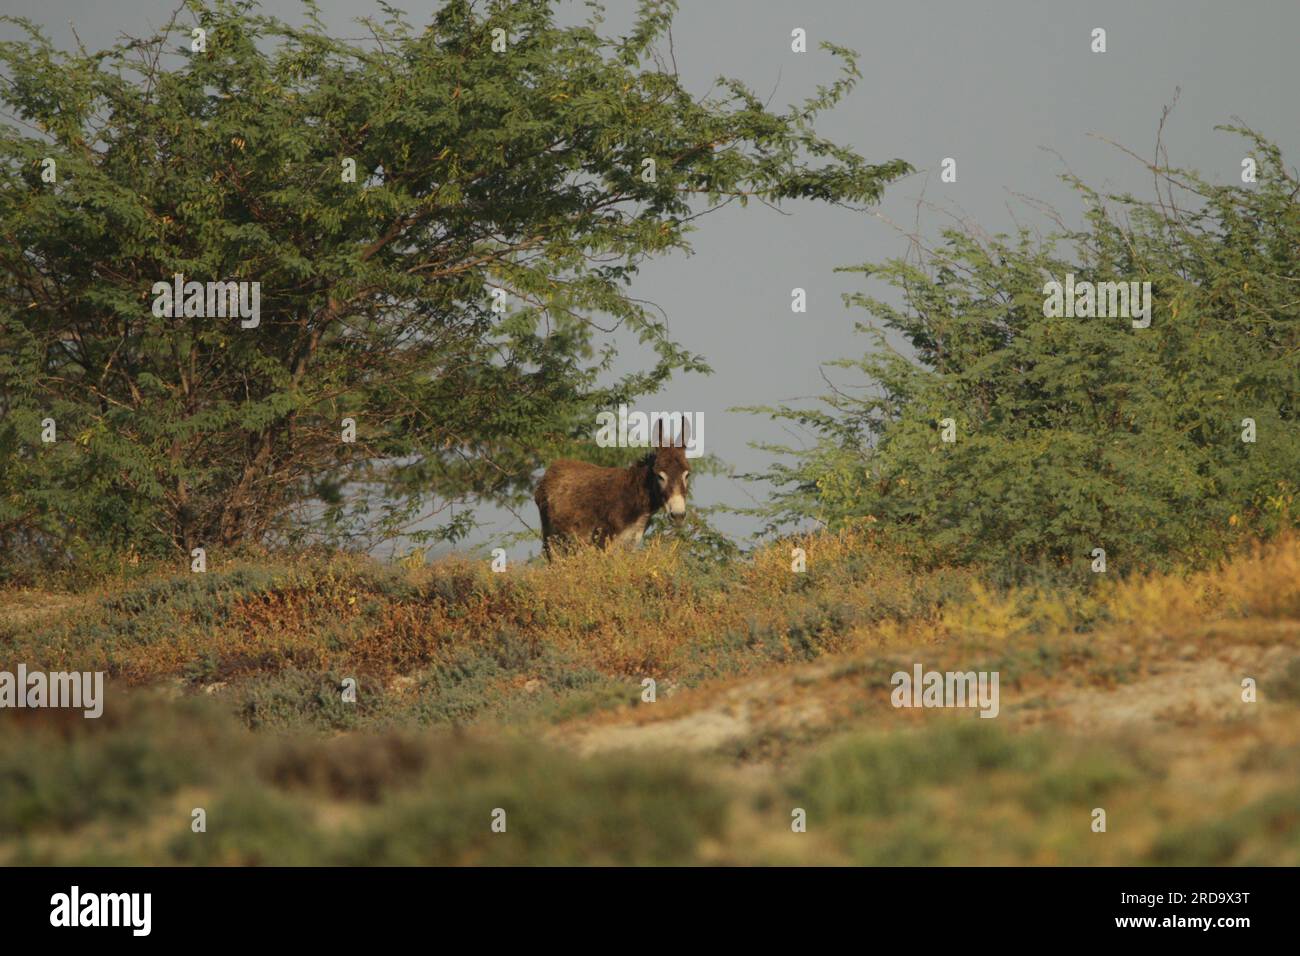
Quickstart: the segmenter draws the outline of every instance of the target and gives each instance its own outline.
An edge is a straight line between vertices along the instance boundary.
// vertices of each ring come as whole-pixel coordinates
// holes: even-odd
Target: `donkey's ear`
[[[683,414],[681,419],[682,423],[682,429],[681,433],[682,441],[681,443],[683,447],[688,446],[690,441],[690,428],[689,421],[685,413]]]
[[[653,434],[653,446],[657,448],[661,448],[665,447],[663,439],[663,419],[661,418],[655,423]]]

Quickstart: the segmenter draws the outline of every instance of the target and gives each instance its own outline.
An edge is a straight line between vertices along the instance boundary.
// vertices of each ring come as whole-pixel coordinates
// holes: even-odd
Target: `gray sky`
[[[1072,171],[1092,186],[1148,193],[1151,179],[1134,160],[1092,135],[1107,137],[1150,157],[1162,107],[1182,93],[1163,135],[1172,164],[1199,169],[1212,183],[1237,179],[1244,147],[1235,136],[1212,129],[1237,117],[1279,143],[1290,165],[1300,162],[1300,72],[1293,47],[1300,34],[1300,2],[1284,0],[1212,3],[1207,0],[1109,0],[1084,4],[1067,0],[933,0],[879,5],[853,0],[684,0],[673,30],[677,65],[689,91],[703,93],[719,73],[743,81],[779,109],[835,79],[835,61],[816,47],[824,39],[858,50],[863,78],[854,92],[818,131],[856,149],[871,161],[904,158],[919,172],[889,188],[876,213],[894,222],[912,225],[919,196],[942,208],[922,212],[921,231],[932,237],[945,223],[945,208],[996,232],[1034,218],[1016,194],[1042,199],[1074,218],[1080,204],[1059,178],[1065,157]],[[768,457],[747,447],[750,441],[806,442],[764,418],[726,412],[729,406],[790,402],[826,392],[818,363],[862,352],[868,342],[852,328],[866,314],[845,309],[840,295],[859,288],[860,277],[834,274],[833,268],[904,254],[908,242],[881,218],[811,203],[787,203],[784,216],[753,203],[707,216],[691,239],[696,252],[651,262],[631,290],[665,309],[676,340],[707,357],[716,374],[684,377],[640,406],[650,410],[685,410],[705,414],[706,448],[742,472],[760,470]],[[42,23],[60,46],[73,43],[69,20],[89,48],[106,47],[123,31],[138,35],[165,21],[176,0],[0,0],[0,10]],[[717,476],[701,479],[692,489],[697,504],[746,504],[764,490]],[[350,18],[377,11],[370,0],[320,0],[324,22],[345,35],[359,35]],[[609,0],[607,33],[631,22],[635,0]],[[487,525],[471,544],[519,527],[512,519],[483,512]],[[297,0],[265,0],[264,9],[290,21],[299,19]],[[746,536],[756,525],[741,517],[722,517],[717,524],[730,535]],[[957,183],[940,183],[937,170],[944,156],[957,159]],[[809,53],[790,52],[790,33],[796,26],[808,30]],[[808,290],[808,313],[791,314],[790,293],[795,286]],[[1107,30],[1107,53],[1089,52],[1094,27]],[[582,19],[584,7],[570,1],[573,20]],[[413,12],[430,5],[397,2]],[[523,513],[536,526],[535,508]],[[533,544],[513,554],[537,553]]]

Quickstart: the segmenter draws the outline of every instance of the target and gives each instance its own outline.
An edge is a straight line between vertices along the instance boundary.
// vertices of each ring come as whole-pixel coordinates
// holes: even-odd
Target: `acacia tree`
[[[23,40],[0,44],[4,100],[15,122],[0,127],[0,229],[0,546],[73,553],[86,548],[155,551],[369,527],[391,535],[434,507],[465,499],[516,500],[542,456],[587,433],[595,410],[655,390],[676,370],[708,371],[702,359],[673,343],[662,318],[627,293],[628,280],[647,256],[685,247],[694,218],[735,198],[872,202],[905,163],[872,164],[815,134],[814,120],[848,93],[858,75],[851,52],[825,44],[842,65],[839,79],[802,104],[774,114],[738,82],[723,80],[705,97],[690,96],[660,55],[675,4],[644,2],[630,34],[606,39],[598,10],[582,26],[557,26],[549,0],[479,5],[451,0],[420,30],[386,4],[382,22],[362,20],[368,38],[328,36],[310,3],[302,27],[262,15],[254,3],[194,0],[160,33],[97,52],[60,52],[26,20]],[[261,323],[244,329],[237,319],[154,315],[152,287],[180,273],[189,281],[260,282]],[[614,352],[604,332],[621,324],[654,350],[651,367],[600,385]],[[468,526],[465,514],[441,522],[434,533],[454,537]],[[356,443],[340,440],[346,417],[356,420]],[[42,424],[51,418],[57,440],[42,442]]]
[[[1107,550],[1113,571],[1215,559],[1245,535],[1266,536],[1295,524],[1300,475],[1300,182],[1275,145],[1249,129],[1232,127],[1258,165],[1258,181],[1220,185],[1162,162],[1148,164],[1157,186],[1153,198],[1102,194],[1068,176],[1087,204],[1086,222],[1040,238],[1025,228],[1015,235],[988,236],[974,228],[949,229],[933,249],[917,240],[915,255],[848,269],[883,280],[897,292],[901,305],[864,293],[846,299],[874,316],[873,349],[862,358],[829,363],[863,373],[863,382],[844,382],[818,406],[749,409],[809,427],[817,439],[806,448],[769,447],[787,456],[762,476],[776,488],[771,503],[758,509],[775,529],[813,520],[833,528],[866,524],[944,559],[977,560],[1003,570],[1009,579],[1043,568],[1090,579],[1096,547]],[[1080,282],[1138,281],[1151,283],[1150,327],[1136,329],[1128,316],[1047,313],[1044,281],[1062,282],[1068,274]],[[911,355],[890,348],[882,329],[897,331],[911,347]]]

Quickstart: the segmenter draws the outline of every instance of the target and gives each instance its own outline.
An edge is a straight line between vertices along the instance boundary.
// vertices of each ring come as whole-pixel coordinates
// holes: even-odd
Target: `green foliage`
[[[467,500],[520,501],[539,462],[589,436],[596,411],[659,389],[674,371],[708,371],[702,359],[673,343],[661,318],[626,293],[629,280],[646,257],[685,247],[696,216],[734,198],[869,201],[908,167],[896,161],[876,166],[815,134],[815,120],[847,93],[859,76],[849,51],[828,47],[842,64],[842,78],[805,103],[775,114],[738,82],[720,81],[720,95],[693,99],[658,57],[675,4],[645,3],[630,34],[606,39],[598,10],[582,26],[558,27],[549,0],[481,5],[448,0],[421,31],[385,3],[364,42],[328,37],[308,3],[308,23],[298,28],[259,13],[255,3],[194,0],[160,33],[97,52],[60,52],[27,20],[25,39],[0,43],[4,105],[23,125],[1,124],[0,255],[0,555],[93,560],[133,548],[147,556],[206,546],[320,539],[365,544],[393,535],[459,537],[474,525]],[[262,318],[253,330],[232,319],[154,316],[151,287],[179,273],[191,281],[260,281]],[[614,378],[607,327],[628,328],[656,356],[651,367]],[[344,418],[356,419],[356,443],[340,441]],[[40,441],[46,418],[56,421],[58,442]],[[205,51],[190,48],[195,25],[207,31]],[[493,311],[493,290],[509,292],[509,308]],[[506,52],[491,49],[498,28],[509,38]],[[642,176],[647,157],[657,162],[653,182]],[[343,178],[347,160],[356,161],[356,182]],[[49,158],[57,165],[54,183],[42,177]]]
[[[21,730],[0,735],[0,836],[36,829],[67,829],[97,820],[140,820],[146,817],[154,802],[175,792],[181,786],[206,782],[211,776],[207,758],[221,758],[231,743],[221,724],[209,724],[196,718],[211,711],[200,701],[178,701],[169,719],[149,721],[158,717],[158,701],[110,693],[103,717],[95,720],[38,714],[20,726]]]
[[[383,688],[364,678],[358,679],[357,695],[355,703],[344,703],[342,692],[343,676],[336,674],[308,674],[291,668],[269,675],[257,675],[241,685],[237,692],[237,708],[241,720],[252,730],[312,729],[326,731],[355,730],[383,707]]]
[[[913,733],[857,733],[826,745],[810,760],[790,787],[792,798],[807,808],[811,819],[826,820],[862,865],[949,865],[960,859],[987,862],[986,854],[1011,852],[1026,861],[1046,845],[1067,860],[1089,860],[1086,825],[1075,830],[1069,823],[1082,819],[1104,798],[1128,787],[1151,786],[1161,773],[1139,749],[1123,741],[1088,743],[1031,732],[1012,734],[978,717],[947,720]]]
[[[720,787],[676,756],[629,756],[590,762],[539,741],[494,740],[403,732],[298,738],[242,733],[231,718],[202,699],[175,706],[141,699],[122,702],[115,716],[60,727],[49,713],[34,714],[28,733],[0,737],[0,855],[8,863],[16,843],[19,862],[181,863],[265,865],[662,864],[692,861],[702,840],[722,837],[728,800]],[[195,835],[188,808],[196,800],[207,809],[208,831]],[[65,833],[99,824],[107,830],[102,838],[61,839]],[[490,814],[496,806],[507,810],[505,834],[493,833]],[[341,814],[341,825],[329,825],[324,818],[329,808]],[[191,797],[178,806],[181,791]]]
[[[818,438],[810,449],[771,448],[790,456],[764,475],[778,490],[764,513],[776,528],[813,519],[833,528],[867,524],[939,559],[975,560],[1040,574],[1052,568],[1085,573],[1094,547],[1106,548],[1109,568],[1120,571],[1216,556],[1246,531],[1266,535],[1291,523],[1300,467],[1300,323],[1300,186],[1275,147],[1249,130],[1232,130],[1248,138],[1260,169],[1258,184],[1210,185],[1190,171],[1159,169],[1156,201],[1100,194],[1071,179],[1088,206],[1085,227],[1036,239],[1027,228],[1012,237],[948,229],[941,247],[909,259],[847,269],[883,279],[901,293],[901,306],[862,293],[846,297],[883,323],[868,329],[877,347],[863,359],[829,363],[866,373],[867,389],[838,388],[819,408],[750,408],[809,427]],[[1151,282],[1151,327],[1133,328],[1129,318],[1045,318],[1045,281],[1063,282],[1070,272],[1077,282]],[[883,329],[902,334],[914,352],[907,357],[888,345]],[[956,442],[942,442],[940,421],[956,422]],[[1257,443],[1241,440],[1245,417],[1256,422]]]
[[[740,557],[741,549],[735,542],[714,527],[709,520],[711,509],[690,507],[684,517],[675,521],[665,515],[656,516],[646,537],[652,541],[658,538],[681,543],[685,549],[693,571],[699,574],[723,574],[727,563]]]
[[[1287,792],[1273,793],[1248,803],[1221,819],[1206,822],[1199,826],[1187,826],[1162,833],[1152,852],[1153,862],[1158,865],[1173,866],[1199,865],[1204,866],[1271,866],[1282,853],[1292,852],[1300,843],[1300,835],[1295,826],[1296,807],[1300,802],[1300,789],[1293,788]]]
[[[421,790],[395,795],[366,826],[338,843],[336,862],[354,866],[380,860],[396,865],[471,863],[491,865],[665,865],[692,859],[702,839],[722,837],[726,816],[726,799],[721,789],[692,770],[680,757],[615,756],[599,761],[587,761],[528,743],[454,754]],[[508,840],[492,832],[486,808],[506,809]]]

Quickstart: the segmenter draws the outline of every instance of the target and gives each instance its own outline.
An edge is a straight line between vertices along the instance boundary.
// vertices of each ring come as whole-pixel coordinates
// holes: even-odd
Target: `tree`
[[[540,459],[589,434],[596,410],[658,389],[674,371],[708,371],[705,361],[672,342],[660,317],[626,292],[629,280],[646,257],[682,248],[697,216],[731,200],[868,202],[909,167],[898,161],[875,165],[815,134],[814,121],[849,92],[858,76],[852,52],[824,44],[841,62],[841,77],[803,104],[775,114],[739,83],[720,79],[717,95],[693,99],[655,51],[667,35],[675,4],[644,2],[628,36],[603,38],[599,13],[579,27],[558,27],[548,0],[478,5],[450,0],[421,31],[385,4],[383,21],[366,20],[367,40],[328,37],[311,4],[301,28],[262,15],[254,3],[193,0],[186,8],[193,21],[98,52],[60,53],[26,20],[24,40],[0,44],[4,101],[20,123],[0,128],[0,158],[8,176],[0,193],[0,545],[62,556],[89,550],[167,553],[202,545],[399,532],[422,515],[468,500],[518,501]],[[158,314],[156,285],[179,275],[186,281],[260,283],[260,319],[254,328],[231,318]],[[605,330],[630,328],[655,354],[653,366],[601,386],[613,354]],[[471,519],[448,512],[433,534],[457,537]],[[58,440],[42,443],[42,423],[51,418]],[[341,440],[347,418],[355,420],[356,443]]]
[[[1216,187],[1190,172],[1153,165],[1157,197],[1104,196],[1069,178],[1087,202],[1087,224],[1037,240],[1028,230],[988,238],[973,228],[946,230],[939,248],[918,247],[918,256],[847,269],[883,279],[901,293],[901,307],[862,293],[847,298],[905,337],[914,354],[905,356],[889,346],[880,327],[868,328],[877,347],[863,358],[829,363],[865,373],[865,387],[843,385],[817,408],[750,408],[809,427],[817,439],[808,449],[773,448],[789,456],[763,475],[777,490],[765,513],[774,529],[812,520],[834,527],[866,523],[945,560],[981,561],[1004,567],[1009,579],[1041,565],[1087,572],[1102,547],[1113,571],[1210,559],[1246,533],[1269,534],[1293,523],[1300,464],[1300,296],[1300,185],[1275,146],[1248,130],[1233,129],[1247,138],[1259,168],[1258,182]],[[1150,327],[1136,329],[1131,315],[1050,314],[1048,282],[1064,283],[1068,274],[1078,283],[1151,282]]]

